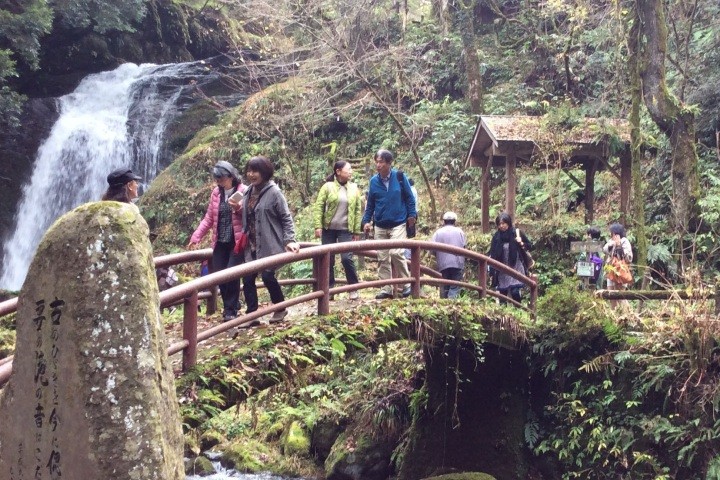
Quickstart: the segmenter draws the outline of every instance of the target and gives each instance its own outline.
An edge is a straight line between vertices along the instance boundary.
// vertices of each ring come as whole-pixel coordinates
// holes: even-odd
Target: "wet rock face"
[[[39,247],[20,295],[17,318],[17,341],[12,377],[0,395],[0,480],[19,479],[75,479],[92,478],[173,480],[183,478],[181,423],[159,310],[159,301],[147,225],[134,206],[115,202],[99,202],[84,205],[63,216],[48,230]]]
[[[24,107],[20,120],[22,127],[0,132],[0,198],[0,246],[11,233],[15,225],[14,216],[16,212],[16,207],[21,197],[23,184],[27,183],[32,173],[33,160],[40,145],[47,136],[58,115],[55,99],[34,99],[27,102]]]
[[[228,44],[224,34],[226,19],[214,9],[202,9],[198,11],[188,6],[182,6],[171,0],[148,0],[147,12],[142,21],[132,25],[134,31],[128,32],[112,30],[102,33],[66,26],[61,22],[55,22],[52,32],[41,39],[40,60],[40,70],[31,71],[22,63],[18,64],[19,77],[7,79],[13,88],[30,97],[60,96],[72,92],[82,79],[90,74],[114,69],[125,62],[162,64],[206,59],[228,50]]]

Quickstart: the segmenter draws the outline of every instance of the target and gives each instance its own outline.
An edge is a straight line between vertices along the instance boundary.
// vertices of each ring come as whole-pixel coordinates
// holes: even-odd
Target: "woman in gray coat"
[[[274,166],[267,157],[253,157],[248,162],[245,169],[246,178],[251,187],[246,190],[243,199],[243,223],[249,241],[245,249],[245,260],[250,261],[263,258],[286,251],[298,253],[300,247],[295,238],[294,224],[286,199],[277,185],[271,179],[274,173]],[[275,270],[264,270],[261,275],[262,280],[268,291],[272,302],[277,303],[284,301],[284,295],[275,275]],[[256,274],[244,278],[243,285],[248,313],[258,310],[257,288],[255,282]],[[274,313],[270,321],[275,322],[283,320],[288,312],[284,309]]]

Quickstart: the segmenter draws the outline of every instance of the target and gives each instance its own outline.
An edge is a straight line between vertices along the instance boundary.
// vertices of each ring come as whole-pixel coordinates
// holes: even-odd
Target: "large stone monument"
[[[60,218],[47,232],[38,249],[19,297],[17,320],[17,338],[12,377],[0,394],[0,480],[66,479],[71,480],[174,480],[183,478],[181,424],[159,308],[159,298],[147,225],[134,205],[115,202],[99,202],[81,206]]]

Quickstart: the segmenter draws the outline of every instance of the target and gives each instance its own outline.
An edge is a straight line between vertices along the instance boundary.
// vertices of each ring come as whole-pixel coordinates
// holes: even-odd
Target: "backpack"
[[[403,171],[399,170],[397,172],[397,176],[400,186],[402,198],[403,202],[407,202],[408,194],[406,191],[405,182],[405,176]],[[408,238],[414,238],[416,235],[416,228],[419,215],[417,213],[417,204],[416,206],[416,222],[414,226],[406,226],[406,233]],[[412,193],[409,194],[412,195]]]
[[[592,283],[596,283],[600,276],[602,272],[603,264],[603,259],[598,255],[591,255],[589,261],[593,264],[593,270]]]

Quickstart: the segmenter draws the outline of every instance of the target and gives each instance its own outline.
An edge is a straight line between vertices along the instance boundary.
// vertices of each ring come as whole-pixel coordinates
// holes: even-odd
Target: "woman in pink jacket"
[[[241,264],[244,260],[244,252],[236,247],[243,234],[242,215],[242,204],[235,201],[229,201],[230,197],[236,192],[244,193],[245,187],[240,181],[240,175],[236,168],[226,161],[219,161],[212,170],[217,186],[212,192],[206,213],[199,225],[191,237],[188,245],[189,249],[196,249],[199,243],[208,231],[212,230],[212,244],[213,252],[210,271],[215,272]],[[235,318],[240,307],[240,280],[236,279],[220,285],[220,290],[223,302],[223,322]]]

